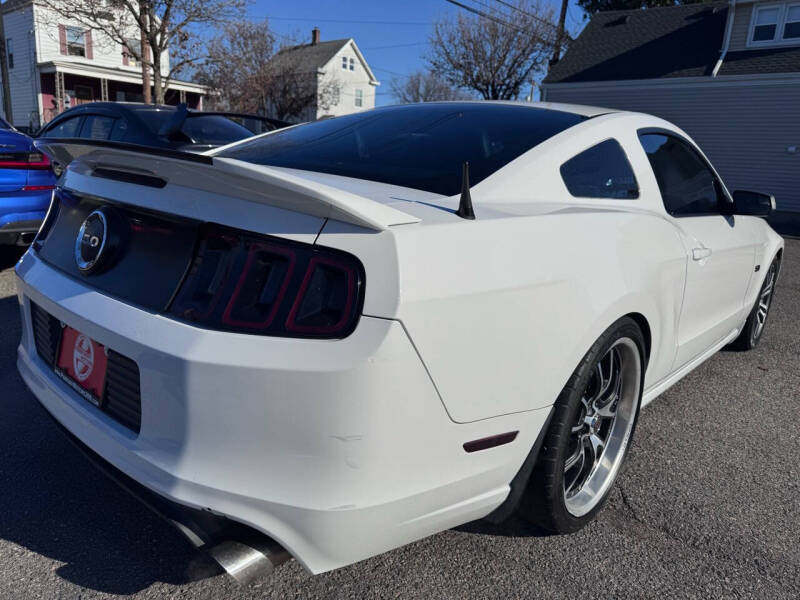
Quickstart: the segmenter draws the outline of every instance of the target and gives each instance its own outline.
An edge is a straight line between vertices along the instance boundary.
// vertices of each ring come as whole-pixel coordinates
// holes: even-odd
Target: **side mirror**
[[[732,193],[735,214],[762,217],[768,217],[776,210],[776,203],[773,195],[750,191],[737,190]]]

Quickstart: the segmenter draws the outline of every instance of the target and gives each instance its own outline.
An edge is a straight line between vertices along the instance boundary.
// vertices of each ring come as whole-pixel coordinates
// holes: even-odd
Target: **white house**
[[[142,101],[141,67],[120,44],[115,43],[100,31],[88,31],[77,22],[63,18],[34,0],[9,0],[2,5],[7,51],[12,102],[13,124],[20,128],[34,130],[71,106],[91,101]],[[166,101],[172,105],[182,101],[194,108],[202,108],[202,98],[206,91],[205,87],[194,83],[172,80],[167,90]],[[162,73],[167,73],[169,65],[169,56],[165,54],[162,63]]]
[[[331,82],[335,82],[332,101],[323,105],[319,104],[309,107],[301,120],[312,120],[330,116],[339,116],[374,108],[376,87],[380,85],[354,40],[350,38],[322,42],[320,38],[320,30],[315,27],[312,31],[311,43],[285,48],[276,56],[276,60],[291,61],[300,72],[313,74],[317,86],[320,90]]]

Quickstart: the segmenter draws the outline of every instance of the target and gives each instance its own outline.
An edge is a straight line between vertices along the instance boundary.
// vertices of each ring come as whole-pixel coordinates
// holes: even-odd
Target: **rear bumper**
[[[115,468],[165,499],[245,524],[271,537],[314,573],[339,567],[488,514],[505,499],[511,481],[534,442],[548,411],[534,411],[460,425],[451,421],[401,324],[392,320],[363,317],[356,331],[345,340],[321,341],[260,337],[203,330],[143,311],[98,293],[54,270],[29,251],[17,267],[24,330],[17,357],[20,373],[41,404],[69,432]],[[138,363],[141,375],[142,425],[138,436],[81,398],[59,378],[35,352],[29,304],[33,301],[57,318]],[[470,455],[463,451],[463,442],[511,430],[521,431],[514,443]]]

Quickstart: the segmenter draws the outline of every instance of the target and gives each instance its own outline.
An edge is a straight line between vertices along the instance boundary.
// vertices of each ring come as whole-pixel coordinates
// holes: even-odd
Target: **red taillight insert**
[[[273,244],[254,243],[250,246],[246,263],[221,319],[225,325],[258,329],[263,329],[271,325],[281,304],[291,280],[296,260],[294,252],[290,249],[277,246]]]
[[[169,309],[171,313],[185,320],[213,329],[289,337],[342,338],[350,334],[357,323],[363,301],[365,275],[360,261],[352,255],[336,250],[268,236],[259,236],[218,226],[209,225],[204,227],[190,268]]]
[[[44,170],[52,168],[48,156],[42,153],[34,152],[32,153],[0,153],[0,169],[13,169]]]
[[[357,292],[357,275],[349,264],[342,262],[331,256],[317,255],[311,259],[296,299],[287,319],[286,326],[289,331],[312,334],[327,334],[341,329],[351,311]]]

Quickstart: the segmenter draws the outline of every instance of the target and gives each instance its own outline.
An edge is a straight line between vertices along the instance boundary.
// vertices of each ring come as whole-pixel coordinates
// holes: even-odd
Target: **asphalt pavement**
[[[9,256],[0,273],[0,598],[106,598],[119,595],[142,598],[513,598],[800,598],[800,240],[787,240],[784,265],[765,336],[755,352],[722,351],[643,410],[633,447],[607,506],[590,526],[571,536],[542,536],[518,519],[496,527],[478,521],[333,572],[313,577],[291,561],[249,588],[240,588],[224,575],[210,575],[210,564],[188,546],[178,534],[94,469],[44,416],[17,373],[15,359],[20,333],[18,308]]]

